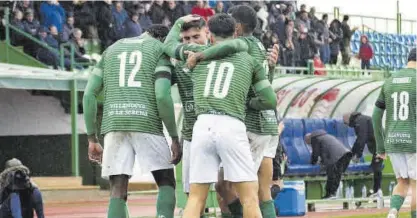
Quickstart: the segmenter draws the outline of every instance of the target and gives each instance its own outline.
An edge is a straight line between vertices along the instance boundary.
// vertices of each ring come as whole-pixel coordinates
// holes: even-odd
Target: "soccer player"
[[[197,117],[195,110],[193,94],[193,84],[191,74],[184,72],[186,56],[187,51],[202,51],[210,46],[208,44],[208,29],[205,21],[201,16],[195,15],[188,15],[178,19],[171,29],[165,41],[165,48],[166,54],[175,59],[175,69],[171,76],[166,76],[165,89],[169,90],[170,85],[177,83],[180,96],[183,105],[184,113],[184,120],[182,129],[183,149],[182,172],[182,176],[184,192],[188,194],[189,192],[189,169],[190,165],[189,152],[189,147],[191,143],[193,127]],[[233,40],[227,43],[216,46],[216,57],[220,54],[225,54],[222,56],[238,52],[247,51],[247,47],[245,43]],[[182,35],[182,44],[180,41]],[[168,82],[170,78],[172,81]]]
[[[255,162],[255,168],[258,172],[259,182],[259,198],[261,202],[261,209],[263,217],[269,218],[276,217],[274,204],[271,195],[270,186],[271,186],[273,170],[273,158],[275,158],[276,151],[278,144],[278,127],[276,115],[274,110],[258,110],[248,107],[245,122],[247,128],[249,140],[251,143],[252,156]],[[236,21],[236,30],[235,34],[248,45],[249,49],[248,53],[258,61],[263,66],[266,73],[269,73],[268,77],[272,82],[273,74],[273,69],[277,60],[277,56],[268,58],[266,50],[263,45],[253,34],[257,24],[257,16],[255,10],[249,6],[243,5],[231,8],[229,12]],[[223,173],[220,169],[219,176],[219,180],[216,186],[216,190],[227,204],[230,211],[223,210],[228,208],[221,205],[222,213],[222,217],[230,217],[230,212],[234,216],[238,217],[242,215],[242,206],[232,186],[228,182],[223,180]],[[207,56],[211,56],[216,52],[213,46],[203,52],[195,54],[188,62],[189,68],[193,67],[196,61],[207,60]],[[247,97],[249,98],[256,96],[253,88],[251,88]],[[278,47],[274,46],[273,51],[277,52]]]
[[[248,106],[260,110],[276,108],[276,98],[271,86],[264,73],[262,66],[246,52],[240,52],[228,56],[222,59],[202,62],[194,68],[192,74],[194,82],[194,97],[196,112],[198,117],[194,127],[190,156],[191,160],[190,173],[190,195],[184,213],[185,218],[198,217],[200,208],[204,205],[211,183],[216,182],[220,162],[222,162],[224,170],[224,179],[233,183],[240,197],[243,206],[243,216],[252,218],[262,217],[259,207],[259,203],[257,195],[258,188],[257,177],[251,155],[249,142],[246,133],[246,128],[244,124],[247,94],[253,84],[257,96],[248,101]],[[208,24],[211,35],[211,40],[213,44],[233,38],[235,23],[233,18],[225,14],[217,14],[209,20]]]
[[[416,218],[416,49],[414,48],[409,54],[407,67],[394,74],[384,82],[379,96],[375,104],[372,118],[375,137],[377,144],[377,153],[380,158],[385,159],[388,153],[397,179],[397,184],[394,189],[391,197],[388,218],[396,218],[410,187],[412,192],[411,209],[411,217]],[[386,110],[385,123],[385,131],[383,130],[382,121],[384,110]]]
[[[90,161],[101,162],[102,155],[102,177],[108,179],[110,183],[110,193],[111,197],[108,212],[108,218],[123,218],[128,217],[128,211],[126,203],[127,197],[128,179],[132,176],[135,156],[143,173],[150,170],[159,188],[157,203],[157,217],[173,218],[175,206],[175,181],[173,165],[180,161],[181,153],[175,123],[164,122],[172,139],[172,159],[168,144],[163,133],[163,125],[159,116],[154,89],[156,65],[163,54],[163,41],[168,32],[168,28],[162,25],[152,25],[145,33],[138,37],[122,39],[111,46],[103,53],[101,60],[93,70],[88,81],[83,100],[84,116],[89,143],[88,153]],[[96,125],[97,95],[103,90],[104,92],[103,119],[101,132],[104,136],[104,152],[97,138]]]

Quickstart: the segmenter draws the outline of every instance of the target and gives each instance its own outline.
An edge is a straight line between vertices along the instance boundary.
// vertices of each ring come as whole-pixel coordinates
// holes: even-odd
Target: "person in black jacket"
[[[358,162],[363,155],[363,151],[366,143],[368,147],[369,152],[373,155],[372,158],[371,165],[373,172],[373,182],[374,180],[373,189],[373,195],[377,194],[377,193],[381,187],[382,177],[382,167],[383,159],[376,156],[376,144],[371,117],[364,115],[358,112],[354,112],[352,113],[348,113],[343,116],[344,123],[350,127],[354,128],[356,135],[356,141],[352,147],[352,151],[353,157],[354,162]]]
[[[0,217],[5,218],[17,217],[22,218],[34,218],[34,209],[38,218],[44,218],[43,202],[41,193],[34,183],[30,181],[29,173],[30,173],[29,169],[20,162],[20,160],[14,158],[7,161],[5,165],[5,170],[0,175]]]
[[[322,198],[334,198],[340,182],[342,174],[346,171],[352,157],[352,153],[337,139],[323,130],[317,130],[305,135],[305,140],[306,144],[311,145],[312,151],[311,164],[316,165],[319,161],[320,157],[320,164],[325,168],[327,176],[326,189],[326,195]]]

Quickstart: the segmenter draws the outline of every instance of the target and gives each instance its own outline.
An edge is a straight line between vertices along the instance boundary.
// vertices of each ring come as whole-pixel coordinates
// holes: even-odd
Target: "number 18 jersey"
[[[97,65],[96,69],[100,70],[103,78],[104,103],[103,108],[102,135],[112,131],[118,131],[141,132],[159,135],[163,135],[163,129],[162,122],[158,115],[154,87],[155,77],[154,73],[159,59],[163,53],[163,43],[146,34],[139,37],[123,39],[118,41],[106,50],[101,60]]]
[[[222,59],[201,62],[193,69],[194,89],[194,98],[197,115],[204,114],[216,114],[227,115],[238,119],[243,122],[245,118],[246,98],[251,85],[266,79],[262,66],[246,52],[239,52]]]
[[[385,151],[388,153],[416,153],[416,69],[407,68],[409,69],[404,69],[392,75],[390,78],[386,79],[382,87],[380,95],[376,103],[376,106],[382,109],[386,109],[385,136]]]

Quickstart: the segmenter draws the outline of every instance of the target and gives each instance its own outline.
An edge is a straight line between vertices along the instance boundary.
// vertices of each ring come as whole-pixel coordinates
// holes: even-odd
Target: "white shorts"
[[[248,137],[251,148],[252,157],[254,161],[256,171],[260,169],[259,168],[264,157],[273,158],[275,158],[277,148],[279,139],[278,136],[268,135],[260,135],[255,133],[249,132],[247,132],[247,137]]]
[[[102,166],[102,178],[107,179],[113,175],[120,175],[122,174],[132,176],[133,174],[133,169],[135,161],[135,156],[142,173],[146,172],[150,172],[163,169],[169,169],[174,167],[170,164],[171,152],[165,137],[146,133],[134,132],[109,132],[104,137],[104,146]]]
[[[220,162],[222,162],[224,171],[224,179],[231,182],[240,182],[257,181],[257,174],[254,168],[254,163],[251,156],[250,147],[246,133],[246,127],[242,121],[226,115],[216,115],[204,114],[199,116],[194,126],[190,157],[191,166],[190,167],[190,183],[212,183],[217,182]]]
[[[190,150],[191,142],[186,140],[184,140],[183,143],[183,147],[182,166],[182,177],[183,189],[184,193],[189,193],[190,189]]]
[[[416,180],[416,153],[390,153],[389,155],[396,177],[397,178],[401,178],[405,179],[409,178],[415,180]]]

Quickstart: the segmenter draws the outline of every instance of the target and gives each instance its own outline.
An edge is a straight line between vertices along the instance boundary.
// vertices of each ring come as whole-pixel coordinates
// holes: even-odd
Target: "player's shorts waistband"
[[[197,118],[198,121],[203,122],[207,124],[211,124],[219,126],[227,124],[227,125],[231,125],[233,124],[237,126],[235,127],[241,126],[245,127],[246,130],[246,128],[245,123],[240,120],[231,116],[227,115],[211,114],[200,114]]]

